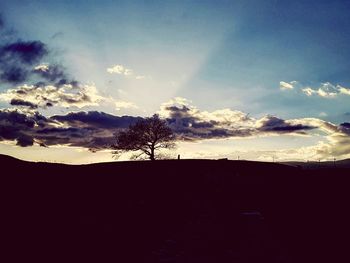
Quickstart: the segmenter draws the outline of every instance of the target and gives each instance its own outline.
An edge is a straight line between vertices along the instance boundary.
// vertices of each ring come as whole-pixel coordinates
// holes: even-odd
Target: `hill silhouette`
[[[15,262],[31,259],[44,262],[60,261],[129,262],[290,262],[345,261],[350,258],[347,252],[350,216],[346,213],[350,197],[348,176],[350,169],[344,168],[304,169],[296,166],[261,162],[217,160],[178,160],[123,162],[77,165],[26,162],[8,156],[0,155],[2,170],[1,176],[2,238],[5,242],[3,249]]]

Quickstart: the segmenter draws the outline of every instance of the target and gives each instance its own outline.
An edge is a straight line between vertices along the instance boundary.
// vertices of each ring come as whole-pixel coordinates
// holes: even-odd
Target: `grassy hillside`
[[[69,165],[25,162],[6,156],[0,156],[3,171],[0,176],[2,217],[2,237],[6,244],[5,250],[15,261],[33,259],[44,262],[60,261],[129,262],[316,262],[320,261],[339,262],[350,258],[347,252],[347,239],[349,235],[349,217],[347,212],[350,196],[348,175],[350,170],[343,168],[305,169],[281,164],[240,161],[227,161],[191,160],[123,162],[85,165]]]

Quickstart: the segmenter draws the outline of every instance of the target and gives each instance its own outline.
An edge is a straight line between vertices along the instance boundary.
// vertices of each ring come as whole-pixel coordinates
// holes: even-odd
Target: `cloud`
[[[115,103],[116,110],[118,110],[118,111],[122,109],[138,109],[137,105],[134,104],[134,103],[126,101],[118,100]]]
[[[54,65],[56,64],[51,65],[45,64],[38,64],[33,70],[33,72],[49,83],[54,83],[57,85],[71,84],[75,83],[75,85],[78,85],[77,81],[69,80],[64,68],[60,65]]]
[[[307,131],[315,128],[312,126],[286,121],[273,116],[266,116],[260,119],[255,119],[242,112],[229,109],[216,110],[212,112],[202,111],[191,105],[190,101],[179,97],[162,104],[159,113],[162,117],[166,118],[171,128],[174,130],[178,137],[187,140],[196,140],[222,138],[260,136],[264,136],[274,134],[306,134]]]
[[[300,82],[294,81],[290,82],[290,83],[282,81],[280,83],[280,89],[283,90],[293,89],[297,87],[299,91],[308,96],[318,96],[324,98],[335,98],[340,95],[350,95],[350,89],[342,86],[338,84],[336,85],[333,84],[329,82],[322,83],[317,87],[304,86],[299,83]]]
[[[118,74],[127,76],[132,75],[133,75],[133,71],[131,69],[127,68],[122,65],[114,65],[109,68],[107,68],[107,72],[111,74]]]
[[[284,135],[319,136],[323,141],[313,146],[305,147],[299,151],[309,151],[308,156],[316,156],[320,158],[329,158],[329,156],[345,156],[350,153],[350,123],[346,122],[339,125],[316,118],[282,119],[275,116],[269,115],[256,119],[240,111],[226,109],[211,111],[201,111],[185,99],[179,97],[162,104],[159,113],[161,117],[165,118],[179,140],[194,141],[229,138],[248,138]],[[15,141],[18,146],[26,147],[35,144],[43,146],[59,145],[74,146],[89,149],[94,151],[109,148],[114,142],[116,133],[143,118],[131,116],[116,116],[98,111],[82,112],[72,112],[65,115],[55,115],[47,118],[32,109],[28,110],[24,109],[10,109],[0,110],[0,140]],[[14,104],[20,105],[26,102],[15,100]],[[290,153],[284,152],[286,156]]]
[[[66,115],[57,115],[47,118],[37,112],[32,112],[17,110],[0,110],[0,140],[5,140],[16,141],[17,145],[23,147],[32,146],[34,143],[42,146],[59,145],[77,146],[94,150],[109,148],[115,139],[115,133],[121,129],[125,128],[140,119],[139,117],[126,116],[120,117],[100,112],[86,112],[70,113]]]
[[[152,79],[151,76],[139,75],[135,74],[135,72],[131,69],[124,66],[120,64],[116,65],[112,65],[111,67],[107,68],[107,72],[111,74],[115,74],[122,75],[128,77],[132,77],[136,79],[137,80],[148,79]]]
[[[342,93],[344,94],[346,94],[347,89],[338,85],[336,85],[336,86],[328,82],[324,83],[321,83],[320,87],[314,89],[310,87],[302,88],[302,92],[308,96],[317,95],[321,97],[328,98],[333,98],[337,96]],[[348,95],[350,95],[350,90],[349,93]]]
[[[305,134],[307,130],[315,129],[316,127],[310,125],[306,125],[299,123],[294,123],[291,121],[286,121],[277,117],[269,115],[262,118],[257,121],[257,127],[259,131],[267,132],[280,133],[296,133]]]
[[[347,133],[348,131],[350,135],[350,123],[344,122],[345,123],[341,123],[340,126],[342,128],[346,129]]]
[[[18,84],[16,83],[21,83],[25,81],[28,77],[28,71],[25,69],[21,67],[11,66],[11,67],[3,69],[0,75],[0,80],[4,82]]]
[[[48,54],[48,50],[45,44],[40,41],[19,41],[7,44],[0,46],[0,81],[2,82],[14,84],[22,83],[28,79],[30,75],[30,67],[39,62],[42,58]]]
[[[37,66],[34,68],[34,71],[41,72],[48,72],[49,70],[49,66],[46,64],[42,64]]]
[[[322,143],[317,146],[317,154],[323,157],[324,158],[326,158],[330,156],[334,157],[338,157],[345,156],[350,154],[350,123],[343,123],[338,126],[333,126],[332,132],[327,136],[328,143]]]
[[[42,59],[52,59],[48,46],[44,43],[38,40],[28,41],[19,40],[15,41],[9,41],[9,39],[19,38],[16,36],[2,40],[6,43],[0,44],[0,83],[13,84],[17,85],[31,82],[35,80],[46,84],[44,85],[52,84],[57,86],[67,84],[77,85],[78,82],[69,78],[65,71],[65,68],[59,65],[54,64],[50,65],[42,63]],[[3,21],[0,14],[0,31],[2,26],[4,27]]]
[[[94,111],[90,111],[88,112],[72,112],[65,115],[55,115],[50,118],[53,120],[58,121],[62,123],[71,127],[89,127],[109,129],[126,128],[137,120],[143,119],[141,117],[125,116],[116,116],[102,112]]]
[[[339,93],[341,94],[350,95],[350,89],[348,88],[343,87],[339,85],[337,85]]]
[[[308,87],[309,88],[304,88],[303,87],[302,92],[308,96],[312,96],[315,92],[316,94],[316,91]]]
[[[10,104],[14,106],[22,106],[29,107],[31,109],[37,109],[38,107],[39,106],[35,104],[28,101],[25,101],[21,99],[12,98],[14,99],[11,99]]]
[[[297,83],[294,81],[290,82],[290,83],[282,81],[280,81],[280,89],[283,90],[289,90],[294,89],[294,86],[293,85]]]
[[[46,118],[38,113],[32,113],[28,114],[19,110],[0,110],[0,140],[9,140],[16,141],[18,145],[24,147],[33,145],[34,139],[31,133],[33,130],[43,128],[48,125],[51,125],[51,121]]]
[[[52,65],[40,63],[40,62],[49,55],[49,51],[46,45],[40,41],[29,41],[27,42],[21,41],[16,42],[0,46],[0,81],[4,83],[15,84],[19,84],[27,82],[33,79],[38,79],[45,85],[51,84],[57,86],[67,84],[78,85],[77,81],[70,79],[63,66],[55,64]]]
[[[87,85],[75,87],[70,84],[57,87],[50,85],[45,86],[27,85],[23,85],[13,89],[9,89],[0,94],[0,100],[9,102],[13,105],[27,106],[31,108],[45,108],[53,106],[68,107],[75,107],[80,108],[88,106],[97,106],[99,102],[105,99],[105,98],[99,95],[95,86],[91,85]]]
[[[73,80],[68,77],[63,66],[55,64],[51,65],[47,64],[40,64],[35,67],[34,66],[33,73],[34,73],[39,76],[45,81],[41,82],[38,82],[44,85],[46,85],[51,84],[56,86],[60,86],[69,84],[73,86],[78,87],[79,83],[78,81]]]
[[[44,56],[48,54],[48,50],[45,44],[40,41],[20,41],[4,45],[0,49],[0,61],[4,63],[4,60],[9,61],[14,61],[23,63],[28,65],[32,65],[36,63],[41,60]]]

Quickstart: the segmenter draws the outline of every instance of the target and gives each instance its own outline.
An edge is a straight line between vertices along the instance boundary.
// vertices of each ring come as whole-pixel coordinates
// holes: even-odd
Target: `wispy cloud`
[[[292,85],[294,85],[298,82],[294,81],[290,82],[290,83],[282,81],[280,81],[280,89],[283,90],[287,90],[294,89],[294,86]]]
[[[137,74],[131,69],[124,66],[120,64],[117,64],[107,68],[107,72],[111,74],[115,74],[122,75],[126,77],[131,77],[137,80],[138,80],[147,79],[145,78],[151,79],[151,77],[149,76]]]
[[[349,95],[350,97],[350,89],[337,84],[336,85],[329,82],[322,83],[317,87],[304,86],[300,83],[296,81],[288,82],[281,81],[280,84],[280,89],[283,90],[291,90],[296,88],[302,93],[309,97],[314,96],[318,96],[324,98],[335,98],[341,95]]]

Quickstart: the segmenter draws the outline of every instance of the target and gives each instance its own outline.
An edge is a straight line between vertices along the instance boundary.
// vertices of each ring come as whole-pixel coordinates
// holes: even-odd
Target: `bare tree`
[[[119,132],[116,137],[116,144],[112,146],[114,155],[119,155],[124,152],[132,151],[139,152],[132,157],[134,158],[138,158],[145,154],[150,160],[155,160],[155,152],[159,149],[169,149],[175,147],[175,137],[172,131],[168,126],[165,120],[160,119],[159,116],[156,114],[151,117],[143,119],[138,121],[134,124],[130,125],[128,129],[124,131]]]

